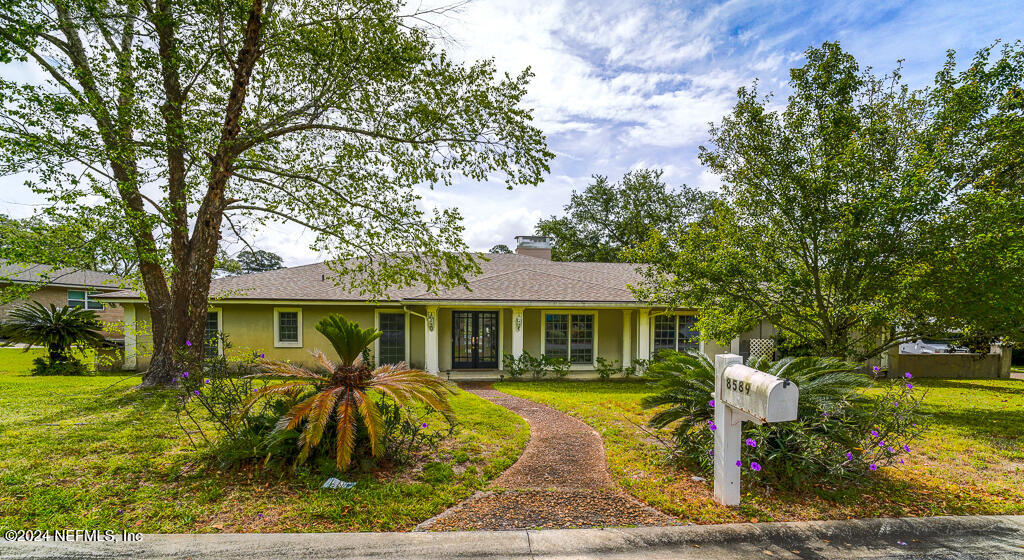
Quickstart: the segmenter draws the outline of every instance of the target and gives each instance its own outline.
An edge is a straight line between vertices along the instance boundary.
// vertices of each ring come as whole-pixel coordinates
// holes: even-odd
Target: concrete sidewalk
[[[601,529],[491,532],[409,533],[144,535],[142,542],[80,543],[0,543],[0,559],[56,558],[212,558],[228,560],[262,560],[282,558],[354,559],[555,558],[574,559],[596,558],[617,559],[695,559],[708,560],[750,558],[765,559],[863,559],[890,558],[913,559],[1024,559],[1024,516],[978,516],[807,522]]]

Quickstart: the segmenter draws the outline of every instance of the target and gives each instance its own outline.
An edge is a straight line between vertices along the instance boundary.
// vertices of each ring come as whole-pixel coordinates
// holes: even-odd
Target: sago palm
[[[258,376],[292,378],[284,383],[266,386],[253,394],[242,413],[261,399],[276,396],[299,396],[312,387],[316,391],[292,407],[277,423],[277,431],[295,429],[305,422],[297,444],[301,447],[297,462],[304,462],[322,439],[325,429],[332,420],[336,423],[336,464],[342,470],[350,464],[355,444],[359,419],[365,425],[373,457],[379,457],[383,451],[382,416],[374,397],[390,398],[405,408],[420,403],[446,414],[450,412],[446,394],[451,390],[441,378],[423,371],[410,369],[403,363],[382,365],[372,370],[362,361],[362,352],[382,334],[376,329],[365,329],[339,315],[331,315],[320,321],[315,327],[332,344],[340,358],[340,363],[334,363],[318,349],[311,354],[324,371],[316,371],[282,362],[265,360]]]
[[[708,357],[699,352],[678,353],[666,352],[663,360],[650,366],[646,377],[657,383],[659,393],[643,398],[640,405],[648,409],[662,407],[649,421],[650,427],[661,428],[677,423],[674,429],[677,440],[687,440],[693,427],[702,425],[713,418],[713,409],[710,405],[715,381],[714,365]],[[857,365],[834,358],[810,357],[792,357],[773,362],[764,360],[752,365],[778,377],[792,380],[799,388],[799,414],[801,418],[827,411],[842,402],[860,399],[859,390],[872,384],[870,377],[855,372]]]
[[[104,327],[93,311],[75,307],[57,307],[52,304],[48,307],[36,302],[30,302],[12,311],[8,316],[7,322],[0,328],[0,335],[7,340],[5,346],[17,343],[42,346],[46,347],[50,363],[66,362],[70,360],[70,351],[72,347],[84,345],[96,346],[105,342],[100,330]]]

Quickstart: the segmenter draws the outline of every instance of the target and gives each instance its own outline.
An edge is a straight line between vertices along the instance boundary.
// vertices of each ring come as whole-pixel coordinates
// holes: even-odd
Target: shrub
[[[525,353],[519,357],[517,357],[510,353],[504,353],[502,362],[504,370],[509,376],[513,380],[521,379],[525,373],[529,370],[526,357],[529,355]]]
[[[300,399],[278,422],[276,430],[282,432],[301,428],[297,463],[303,463],[321,442],[329,425],[335,428],[334,440],[336,464],[339,471],[348,468],[357,445],[357,437],[360,427],[365,427],[370,454],[375,458],[381,457],[385,449],[384,418],[377,402],[384,400],[406,409],[422,405],[446,415],[451,413],[445,393],[452,390],[439,377],[423,371],[410,369],[403,363],[381,365],[372,370],[362,362],[362,352],[383,333],[373,328],[365,329],[339,315],[327,315],[315,327],[333,346],[340,359],[339,363],[332,362],[321,351],[313,351],[313,357],[322,369],[312,370],[277,361],[261,360],[259,377],[286,378],[284,382],[258,388],[247,401],[241,414],[260,401],[281,397]]]
[[[596,370],[600,379],[607,380],[616,375],[624,372],[624,370],[619,364],[617,360],[610,361],[600,356],[596,358],[597,364]]]
[[[533,380],[540,380],[551,374],[560,379],[568,375],[571,364],[563,358],[546,355],[538,357],[533,356],[527,352],[523,352],[518,358],[508,352],[503,355],[503,362],[504,370],[513,381],[523,378],[528,372]]]
[[[33,375],[81,375],[88,369],[72,355],[72,350],[99,346],[105,341],[100,332],[102,325],[95,312],[83,308],[73,307],[57,307],[52,304],[48,307],[33,301],[11,311],[5,324],[0,325],[0,337],[7,339],[3,346],[19,343],[27,344],[26,350],[33,345],[44,346],[47,350],[46,363],[41,364],[39,359],[34,360]]]
[[[616,360],[611,361],[599,356],[597,359],[597,373],[602,380],[606,380],[616,375],[621,375],[625,378],[637,376],[643,376],[646,371],[650,361],[641,359],[632,361],[630,365],[626,366],[619,366],[620,362]]]
[[[761,425],[745,424],[743,453],[745,473],[753,473],[763,482],[794,487],[811,480],[836,480],[857,477],[881,467],[900,463],[921,431],[918,411],[922,397],[906,379],[891,382],[876,396],[867,395],[863,390],[872,385],[872,378],[856,372],[857,365],[833,358],[799,357],[771,362],[764,360],[754,365],[773,375],[790,379],[800,388],[798,421]],[[648,422],[654,428],[672,427],[675,456],[710,473],[713,465],[714,402],[711,396],[714,389],[714,366],[707,357],[698,353],[673,353],[648,368],[647,377],[656,383],[662,392],[641,400],[642,407],[660,409]]]
[[[545,370],[551,372],[556,378],[561,379],[567,376],[570,370],[571,365],[569,361],[564,358],[545,355],[542,358],[543,366]]]
[[[46,358],[38,357],[33,360],[33,366],[31,371],[31,375],[36,376],[55,376],[53,375],[66,376],[83,375],[87,373],[89,369],[88,366],[77,359],[71,358],[66,361],[52,361]]]

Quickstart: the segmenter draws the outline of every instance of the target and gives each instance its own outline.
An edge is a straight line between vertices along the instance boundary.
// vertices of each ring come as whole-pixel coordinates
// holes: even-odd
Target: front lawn
[[[123,374],[70,377],[31,377],[25,374],[36,351],[0,349],[0,527],[44,529],[107,529],[152,532],[207,532],[374,531],[407,530],[472,494],[514,462],[529,438],[529,428],[519,416],[473,395],[461,391],[450,400],[461,424],[458,434],[433,458],[413,466],[340,477],[358,482],[353,490],[319,490],[326,477],[299,470],[295,476],[252,469],[218,473],[196,465],[191,447],[177,423],[172,391],[136,391],[137,377],[123,379]]]
[[[717,505],[712,500],[711,480],[692,480],[696,473],[673,467],[666,460],[666,454],[657,437],[638,428],[651,414],[638,406],[639,400],[653,391],[641,381],[582,381],[504,382],[495,385],[501,391],[549,405],[587,422],[603,437],[611,475],[625,491],[659,509],[693,523],[710,523],[749,520],[841,519],[855,517],[987,514],[1024,514],[1024,380],[923,380],[914,381],[918,388],[927,391],[924,410],[932,416],[929,431],[900,469],[883,469],[860,484],[838,487],[817,484],[794,493],[763,488],[745,477],[743,504],[737,511]],[[668,441],[668,434],[655,434]]]

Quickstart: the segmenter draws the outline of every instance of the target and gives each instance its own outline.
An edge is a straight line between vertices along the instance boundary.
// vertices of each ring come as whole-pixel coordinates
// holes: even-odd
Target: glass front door
[[[498,368],[499,315],[498,311],[452,311],[452,335],[453,341],[452,364],[453,369],[494,369]]]

